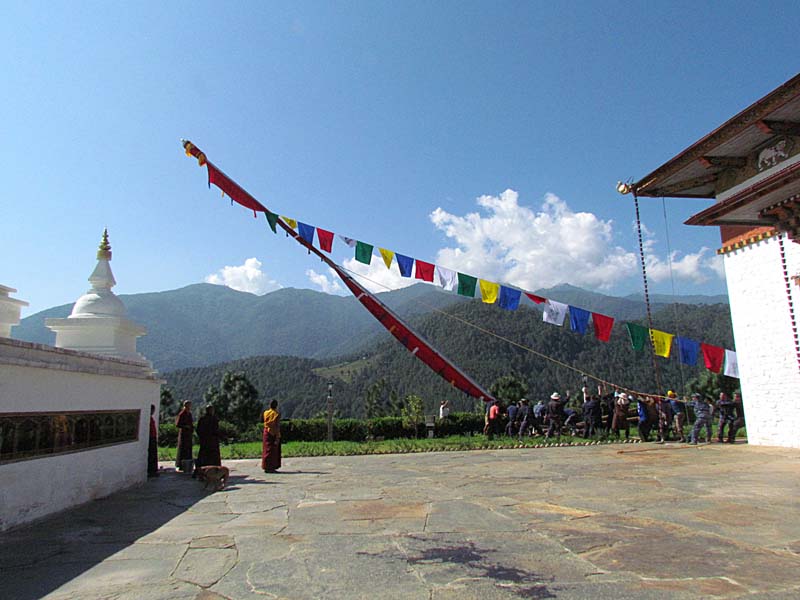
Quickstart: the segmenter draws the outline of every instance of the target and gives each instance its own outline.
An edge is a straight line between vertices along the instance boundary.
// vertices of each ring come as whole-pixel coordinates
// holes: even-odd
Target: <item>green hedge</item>
[[[178,429],[173,423],[161,423],[158,428],[159,432],[158,445],[164,447],[173,447],[177,445]]]
[[[386,439],[421,438],[427,436],[426,427],[423,423],[416,428],[405,426],[401,417],[381,417],[368,420],[356,419],[333,419],[333,440],[361,442],[371,439]],[[323,418],[316,419],[288,419],[281,422],[281,432],[283,441],[302,441],[306,442],[323,441],[327,440],[327,420]],[[436,438],[457,435],[469,435],[483,432],[484,420],[483,415],[468,413],[453,413],[441,421],[437,419],[434,430]],[[261,441],[263,426],[257,422],[245,431],[239,431],[230,423],[220,421],[220,430],[222,441],[228,443]],[[162,423],[159,427],[159,445],[175,447],[177,443],[178,428],[172,423]]]
[[[333,440],[362,442],[368,439],[394,439],[426,437],[426,427],[423,423],[416,428],[405,426],[401,417],[381,417],[368,420],[354,419],[333,419]],[[323,441],[327,439],[327,419],[293,419],[282,421],[281,426],[282,440],[287,441]],[[436,437],[456,435],[466,435],[482,432],[484,424],[483,416],[470,413],[453,413],[443,420],[437,420],[434,430]]]
[[[470,435],[484,432],[484,415],[472,413],[452,413],[444,419],[437,420],[435,430],[436,437],[444,437],[456,435]]]

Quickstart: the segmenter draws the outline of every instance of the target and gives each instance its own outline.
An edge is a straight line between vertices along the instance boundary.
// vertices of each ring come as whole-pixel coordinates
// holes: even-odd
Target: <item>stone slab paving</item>
[[[545,598],[745,598],[769,600],[800,599],[800,451],[722,444],[693,447],[678,445],[624,445],[326,458],[286,459],[281,474],[263,474],[255,460],[231,461],[232,476],[227,489],[214,493],[190,478],[167,469],[146,484],[22,528],[0,534],[0,599],[17,600],[181,600],[350,599],[355,598],[461,600]]]

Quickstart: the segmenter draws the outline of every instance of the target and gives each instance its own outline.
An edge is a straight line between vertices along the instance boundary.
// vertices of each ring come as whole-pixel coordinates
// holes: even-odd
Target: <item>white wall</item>
[[[778,237],[776,236],[727,254],[724,260],[742,392],[745,410],[748,442],[752,444],[800,448],[800,370],[796,355],[785,282],[781,266]],[[782,242],[786,252],[788,272],[790,276],[800,272],[800,245],[784,237]],[[796,318],[800,320],[800,290],[790,279],[790,286]]]
[[[0,531],[69,507],[111,494],[116,491],[143,483],[146,479],[146,467],[149,427],[150,404],[159,405],[160,381],[149,368],[125,360],[99,357],[84,353],[0,338],[0,413],[117,410],[140,410],[138,441],[48,457],[34,458],[0,465]]]

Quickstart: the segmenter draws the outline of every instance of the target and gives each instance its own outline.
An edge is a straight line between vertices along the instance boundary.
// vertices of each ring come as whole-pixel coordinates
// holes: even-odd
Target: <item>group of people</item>
[[[576,410],[566,407],[569,400],[569,391],[563,400],[559,392],[553,392],[547,405],[540,399],[533,407],[525,397],[518,402],[512,400],[505,409],[499,401],[490,402],[486,408],[484,433],[490,440],[496,435],[518,436],[521,440],[524,436],[543,435],[547,437],[558,434],[565,428],[574,434],[578,425],[578,414]]]
[[[203,416],[199,418],[195,428],[191,401],[185,401],[175,420],[175,424],[178,429],[178,435],[176,459],[176,469],[183,472],[192,469],[192,478],[196,477],[199,469],[204,466],[221,466],[219,420],[215,413],[214,405],[206,405]],[[193,459],[193,442],[195,432],[199,443],[199,447],[196,459]]]
[[[177,448],[175,464],[177,470],[184,472],[191,468],[193,478],[197,476],[198,469],[205,466],[221,466],[220,444],[221,436],[219,422],[213,405],[206,405],[203,416],[198,419],[195,427],[191,401],[185,401],[175,420],[175,424],[178,429]],[[261,468],[268,473],[277,471],[281,466],[281,449],[280,414],[277,409],[278,403],[274,399],[262,415],[263,427]],[[158,477],[157,439],[158,433],[154,416],[155,406],[151,404],[150,431],[150,441],[148,451],[148,477]],[[195,432],[199,443],[197,457],[193,459],[193,445]]]
[[[691,399],[680,399],[672,389],[664,396],[630,394],[618,391],[607,393],[600,387],[595,395],[584,386],[582,403],[579,408],[569,408],[570,394],[553,393],[546,404],[541,400],[533,406],[523,397],[519,402],[511,401],[506,408],[498,401],[491,402],[486,408],[484,433],[490,440],[495,435],[516,436],[520,439],[534,434],[543,435],[547,439],[561,435],[565,431],[588,438],[604,435],[619,438],[623,431],[626,439],[630,438],[630,422],[637,423],[640,440],[647,442],[653,432],[657,442],[662,443],[673,440],[697,445],[704,431],[704,442],[712,442],[712,419],[718,416],[717,442],[733,443],[739,429],[744,426],[744,411],[740,392],[735,392],[731,400],[725,392],[721,392],[716,403],[698,393],[691,394]],[[689,422],[689,407],[695,416],[687,438],[686,427]],[[635,407],[635,416],[630,415]]]

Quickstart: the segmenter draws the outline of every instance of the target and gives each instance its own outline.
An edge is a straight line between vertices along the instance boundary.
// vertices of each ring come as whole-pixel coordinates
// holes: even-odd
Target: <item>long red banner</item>
[[[278,219],[277,224],[289,235],[333,269],[361,304],[399,341],[413,354],[436,373],[456,388],[473,397],[486,401],[494,400],[491,395],[447,359],[429,343],[417,334],[385,305],[340,268],[336,263],[310,243],[305,240],[282,220]],[[188,141],[183,141],[186,154],[196,157],[201,166],[207,166],[209,185],[213,184],[238,203],[255,212],[267,212],[266,208],[234,181],[209,161],[201,150]]]

